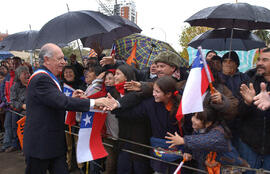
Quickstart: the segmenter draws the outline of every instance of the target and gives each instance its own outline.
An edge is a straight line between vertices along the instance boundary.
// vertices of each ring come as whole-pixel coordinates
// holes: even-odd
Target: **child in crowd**
[[[94,80],[96,79],[96,75],[94,71],[89,70],[85,70],[84,73],[85,78],[85,82],[87,85],[87,86],[91,85]]]
[[[102,71],[102,67],[98,66],[91,66],[86,70],[84,71],[85,79],[85,81],[88,87],[87,88],[85,92],[87,96],[89,96],[96,93],[97,92],[101,90],[102,86],[103,79],[102,81],[101,76],[103,77],[103,75],[101,75]]]
[[[177,145],[184,145],[186,151],[190,151],[193,153],[184,153],[184,158],[187,160],[195,159],[198,163],[198,169],[204,169],[209,166],[207,162],[207,157],[210,152],[215,152],[219,155],[228,158],[228,154],[233,155],[229,157],[235,158],[235,164],[244,166],[248,167],[247,162],[240,158],[238,154],[235,150],[231,145],[230,139],[231,137],[231,133],[228,127],[227,127],[223,118],[219,113],[219,112],[214,109],[210,107],[206,107],[203,112],[195,113],[191,120],[192,120],[192,126],[194,131],[192,135],[187,135],[182,137],[176,132],[173,134],[167,131],[167,136],[164,137],[169,140],[166,142],[172,145],[168,146],[171,148]],[[222,158],[217,157],[216,160],[220,159],[221,160]]]

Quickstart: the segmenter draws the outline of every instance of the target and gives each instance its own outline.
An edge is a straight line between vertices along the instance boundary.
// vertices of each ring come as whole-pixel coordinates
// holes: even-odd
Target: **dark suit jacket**
[[[90,105],[90,100],[84,99],[73,98],[65,96],[65,94],[60,91],[52,79],[46,74],[40,73],[33,77],[30,82],[27,89],[26,103],[27,107],[26,121],[24,131],[24,144],[23,149],[25,155],[41,159],[47,159],[65,155],[66,149],[64,126],[65,116],[65,111],[68,110],[84,112],[89,111]],[[48,70],[43,65],[42,69]]]

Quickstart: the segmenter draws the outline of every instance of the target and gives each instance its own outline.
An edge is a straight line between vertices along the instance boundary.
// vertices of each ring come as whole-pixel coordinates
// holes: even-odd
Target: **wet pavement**
[[[16,151],[8,153],[4,152],[0,153],[0,174],[24,174],[25,168],[25,159],[21,152],[19,151]],[[79,171],[77,170],[70,172],[70,174],[79,174]]]
[[[10,153],[3,152],[1,153],[0,151],[0,174],[24,174],[25,170],[25,158],[22,153],[21,151],[16,151],[12,152],[8,152]],[[0,133],[0,149],[2,145],[2,133]],[[79,171],[77,170],[70,172],[70,174],[79,174]]]
[[[18,151],[13,151],[15,152],[6,153],[4,152],[0,153],[0,174],[24,174],[25,167],[24,156]]]

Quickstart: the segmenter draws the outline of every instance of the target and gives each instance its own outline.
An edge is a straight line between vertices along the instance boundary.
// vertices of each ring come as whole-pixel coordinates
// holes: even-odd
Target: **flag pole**
[[[69,134],[71,134],[71,125],[69,123]]]
[[[183,159],[175,171],[174,174],[177,174],[179,172],[183,165],[186,160],[184,157]]]
[[[202,47],[200,46],[199,45],[198,49],[202,59],[203,63],[206,73],[209,83],[211,95],[212,94],[214,93],[214,90],[211,77],[210,74],[207,64],[206,60],[202,53]]]

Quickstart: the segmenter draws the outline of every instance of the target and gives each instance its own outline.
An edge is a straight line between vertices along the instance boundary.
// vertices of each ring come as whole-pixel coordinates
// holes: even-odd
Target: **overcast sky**
[[[166,36],[166,41],[172,45],[177,51],[182,50],[178,42],[183,26],[189,25],[183,21],[201,9],[211,6],[215,6],[224,3],[235,3],[235,0],[135,0],[138,16],[137,23],[142,30],[142,33],[148,36],[165,41],[165,34]],[[71,11],[82,10],[98,10],[98,5],[96,0],[1,0],[0,21],[0,32],[5,33],[7,30],[9,34],[11,34],[22,31],[29,30],[29,26],[30,24],[33,30],[38,30],[47,22],[51,19],[57,16],[67,12],[66,4],[68,4]],[[270,0],[238,0],[238,2],[246,2],[254,5],[263,6],[270,9]],[[155,30],[151,30],[154,26]],[[106,0],[102,1],[106,3]]]

